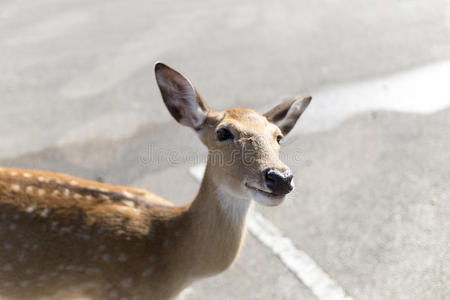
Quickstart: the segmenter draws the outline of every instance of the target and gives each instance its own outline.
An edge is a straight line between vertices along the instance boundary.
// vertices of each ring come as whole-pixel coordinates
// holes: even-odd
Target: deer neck
[[[239,252],[246,230],[246,217],[252,201],[249,197],[240,196],[230,191],[224,186],[214,180],[212,176],[214,171],[212,164],[208,162],[203,180],[202,181],[199,192],[187,211],[186,216],[190,221],[191,226],[190,238],[192,243],[189,247],[193,250],[190,255],[193,263],[193,270],[196,275],[204,276],[220,272],[228,268],[237,256]]]

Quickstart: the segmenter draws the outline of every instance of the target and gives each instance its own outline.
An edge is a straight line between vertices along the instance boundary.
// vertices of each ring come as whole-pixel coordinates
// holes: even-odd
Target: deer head
[[[189,80],[180,73],[161,63],[157,63],[155,67],[156,78],[163,100],[169,111],[176,121],[195,130],[203,144],[209,149],[208,163],[215,170],[209,174],[216,185],[224,188],[230,193],[240,197],[249,197],[262,204],[272,206],[280,204],[288,193],[294,189],[292,171],[279,159],[280,142],[292,129],[297,121],[311,101],[311,96],[301,99],[297,98],[280,104],[264,114],[260,114],[250,109],[231,109],[224,111],[216,111],[210,108],[200,96]]]

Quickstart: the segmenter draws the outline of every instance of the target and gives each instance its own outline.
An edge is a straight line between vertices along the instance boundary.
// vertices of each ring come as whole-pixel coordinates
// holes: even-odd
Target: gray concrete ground
[[[443,0],[419,1],[348,1],[344,4],[333,1],[177,1],[98,1],[48,0],[34,1],[0,0],[0,165],[53,170],[93,179],[101,175],[107,182],[145,187],[180,204],[191,200],[199,186],[188,174],[188,168],[204,159],[205,152],[193,133],[172,121],[158,94],[153,74],[153,61],[162,60],[186,73],[213,108],[221,109],[233,106],[267,108],[284,97],[320,89],[325,86],[384,76],[426,64],[450,59],[450,4]],[[337,127],[320,132],[300,134],[286,141],[283,154],[295,173],[297,189],[291,199],[278,208],[257,208],[357,299],[449,299],[450,289],[450,109],[428,115],[419,115],[385,111],[369,112],[352,117]],[[241,256],[229,272],[197,283],[185,294],[184,299],[315,299],[314,295],[285,268],[280,261],[250,235]],[[181,190],[176,191],[168,185],[174,182]],[[323,110],[336,111],[332,103]]]

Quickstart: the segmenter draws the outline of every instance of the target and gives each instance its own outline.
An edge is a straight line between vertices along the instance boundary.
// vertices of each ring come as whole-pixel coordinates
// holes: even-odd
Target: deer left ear
[[[202,99],[190,82],[187,78],[177,71],[158,61],[155,66],[155,73],[158,86],[165,104],[170,113],[176,121],[183,125],[199,130],[206,120],[209,109],[206,103]]]
[[[264,115],[268,120],[278,126],[284,135],[288,134],[292,129],[295,125],[297,121],[302,114],[305,110],[311,101],[312,97],[309,96],[302,99],[297,98],[290,100],[278,105],[266,113]]]

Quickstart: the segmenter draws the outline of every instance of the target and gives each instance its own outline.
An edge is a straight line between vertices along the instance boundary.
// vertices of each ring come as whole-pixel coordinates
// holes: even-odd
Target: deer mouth
[[[284,199],[286,195],[282,194],[284,195],[275,194],[266,190],[263,190],[254,186],[250,185],[247,182],[245,185],[250,192],[254,200],[264,205],[269,206],[274,206],[280,204]]]

